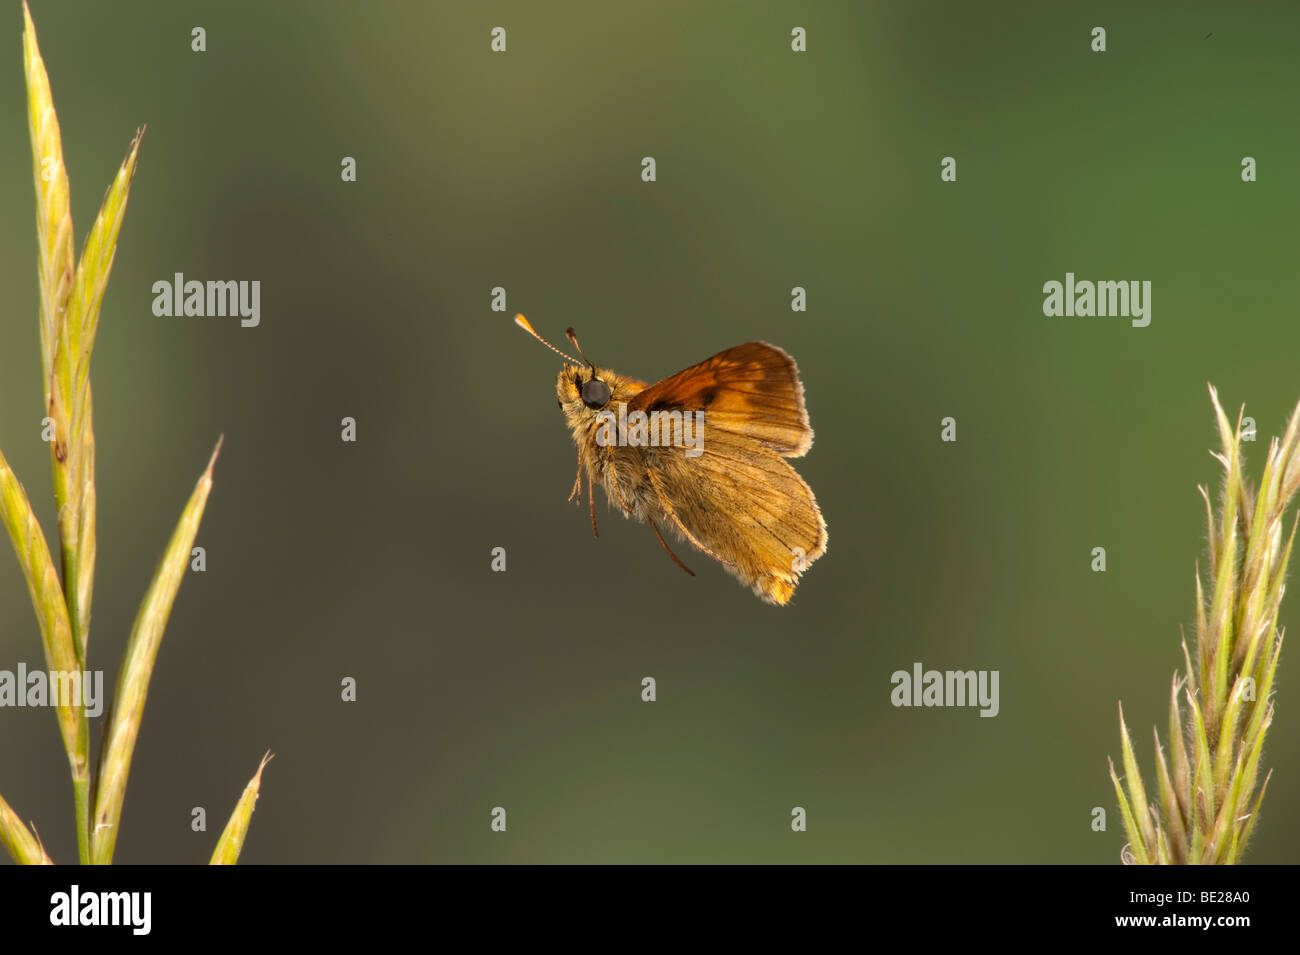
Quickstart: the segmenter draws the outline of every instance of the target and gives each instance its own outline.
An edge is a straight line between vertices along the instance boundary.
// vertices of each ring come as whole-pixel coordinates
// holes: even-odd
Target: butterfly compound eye
[[[581,385],[581,398],[586,406],[593,409],[603,408],[609,401],[611,397],[611,391],[607,384],[594,378]]]

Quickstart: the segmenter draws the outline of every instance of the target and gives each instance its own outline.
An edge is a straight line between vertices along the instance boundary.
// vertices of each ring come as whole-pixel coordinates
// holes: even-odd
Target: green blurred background
[[[1207,380],[1259,421],[1250,473],[1298,398],[1296,5],[1019,5],[815,3],[608,4],[34,3],[32,9],[61,121],[78,247],[137,125],[148,124],[94,356],[100,545],[90,655],[111,686],[135,609],[177,517],[219,434],[226,438],[201,535],[209,570],[186,577],[161,650],[127,792],[118,862],[202,862],[260,755],[272,748],[245,862],[1117,862],[1124,839],[1105,760],[1118,754],[1116,703],[1122,698],[1151,784],[1150,726],[1161,725],[1205,540],[1198,483],[1218,484]],[[572,324],[595,361],[652,381],[743,340],[777,342],[799,360],[817,444],[797,466],[819,496],[831,543],[785,610],[766,606],[697,554],[691,580],[663,557],[649,530],[605,510],[597,543],[582,510],[566,503],[575,453],[552,396],[558,361],[509,322],[519,310],[552,339]],[[0,283],[0,446],[28,488],[48,536],[55,528],[41,410],[33,201],[21,55],[21,7],[11,2],[0,52]],[[52,712],[0,710],[0,790],[61,862],[75,859],[70,783]],[[1248,861],[1300,861],[1300,702],[1286,652],[1266,762],[1275,772]],[[890,674],[913,664],[1001,671],[1001,715],[890,706]],[[189,278],[261,280],[261,322],[153,317],[151,284],[180,270]],[[1041,286],[1065,276],[1152,281],[1153,322],[1043,317]],[[7,544],[0,556],[0,669],[43,661],[29,598]],[[959,182],[939,182],[941,157],[957,157]],[[338,702],[343,677],[359,680],[359,702]],[[508,809],[508,833],[489,831],[492,806]],[[357,157],[359,181],[340,182],[341,157]],[[639,702],[644,675],[658,679],[658,703]],[[1091,807],[1109,810],[1109,832],[1090,831]],[[790,832],[792,806],[808,808],[808,832]],[[1090,572],[1092,547],[1107,547],[1109,572]],[[207,807],[208,833],[190,831],[191,807]],[[358,419],[357,444],[338,438],[343,415]],[[509,313],[489,310],[492,287],[507,288]],[[507,28],[508,52],[489,51],[491,27]],[[789,51],[793,26],[807,28],[808,53]],[[1240,181],[1244,155],[1259,160],[1259,182]],[[507,547],[508,572],[490,572],[492,547]],[[938,440],[946,415],[958,419],[958,443]],[[790,311],[794,285],[808,288],[808,312]],[[639,180],[644,155],[657,158],[658,182]],[[189,50],[194,25],[207,28],[207,53]],[[1104,55],[1089,51],[1095,25],[1109,31]]]

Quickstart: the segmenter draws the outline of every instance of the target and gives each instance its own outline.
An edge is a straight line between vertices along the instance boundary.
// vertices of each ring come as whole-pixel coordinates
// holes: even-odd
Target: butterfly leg
[[[576,499],[580,500],[581,494],[581,483],[583,468],[581,453],[579,451],[577,469],[574,483],[567,501],[573,502]]]
[[[652,518],[650,518],[649,523],[661,545],[676,564],[690,576],[695,576],[694,572],[689,569],[672,551]]]
[[[594,500],[594,492],[590,476],[588,478],[588,489],[589,509],[594,537],[598,538],[598,530],[597,523]]]
[[[653,470],[648,470],[647,473],[661,505],[664,511],[673,521],[686,538],[692,542],[696,547],[707,555],[727,566],[733,566],[732,562],[720,557],[706,546],[693,534],[688,530],[677,515],[675,510],[664,494],[661,483]]]
[[[615,467],[611,466],[605,469],[606,487],[612,489],[614,497],[616,497],[626,516],[630,516],[633,512],[633,508],[622,495],[617,478],[617,471]]]

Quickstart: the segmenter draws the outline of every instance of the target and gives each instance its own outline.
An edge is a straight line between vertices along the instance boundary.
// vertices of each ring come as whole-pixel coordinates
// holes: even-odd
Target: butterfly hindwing
[[[661,504],[668,526],[718,557],[732,574],[770,603],[786,604],[805,568],[826,552],[827,529],[810,487],[783,457],[748,436],[706,427],[703,453],[695,459],[660,450],[654,465],[663,498]]]

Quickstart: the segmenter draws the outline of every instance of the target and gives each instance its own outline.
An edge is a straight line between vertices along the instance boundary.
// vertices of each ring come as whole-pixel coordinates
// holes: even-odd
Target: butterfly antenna
[[[547,347],[574,364],[582,364],[578,360],[563,352],[557,348],[535,331],[523,314],[517,314],[514,319],[515,324],[530,334]]]
[[[572,327],[566,328],[566,336],[568,339],[577,350],[582,359],[591,367],[594,373],[597,367],[586,357],[581,348],[576,337],[576,333]]]

